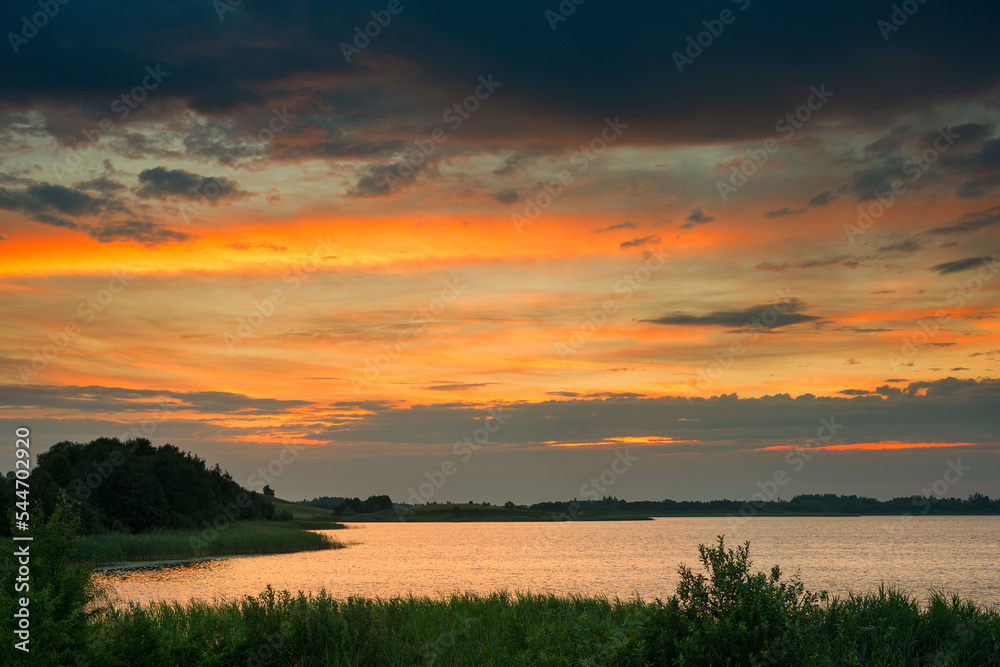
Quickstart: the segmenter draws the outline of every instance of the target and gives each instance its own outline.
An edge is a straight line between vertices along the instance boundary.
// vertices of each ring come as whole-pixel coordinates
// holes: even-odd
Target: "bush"
[[[91,566],[74,562],[73,557],[79,538],[80,518],[63,496],[47,521],[40,510],[36,510],[33,519],[32,542],[16,542],[16,549],[28,544],[30,575],[28,581],[29,591],[16,593],[15,586],[18,573],[16,567],[5,568],[0,575],[0,615],[9,620],[19,607],[18,597],[29,597],[30,633],[29,654],[14,648],[12,639],[7,637],[0,648],[0,663],[12,664],[19,659],[19,664],[40,665],[71,664],[86,648],[88,629],[88,619],[95,613],[91,608],[101,591],[90,580]],[[15,558],[5,556],[5,561],[13,564]]]
[[[753,664],[808,664],[817,659],[822,651],[821,630],[822,609],[818,603],[828,601],[827,593],[809,593],[796,576],[789,582],[781,582],[780,568],[774,565],[769,575],[751,572],[748,542],[734,550],[725,550],[724,538],[719,536],[717,547],[699,546],[700,559],[709,576],[694,572],[683,564],[679,568],[680,580],[675,595],[665,604],[657,600],[651,607],[650,615],[640,632],[653,660],[658,664],[672,664],[683,657],[684,664],[697,665]]]

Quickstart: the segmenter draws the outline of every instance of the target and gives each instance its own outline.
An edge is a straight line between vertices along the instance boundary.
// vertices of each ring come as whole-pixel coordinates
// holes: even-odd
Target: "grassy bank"
[[[257,555],[340,548],[343,544],[326,536],[302,529],[328,529],[339,524],[322,524],[318,522],[235,522],[212,534],[204,531],[166,531],[137,534],[111,533],[81,538],[75,552],[75,558],[82,562],[91,562],[98,566],[140,561],[177,560],[226,555]]]
[[[888,589],[838,600],[806,591],[798,581],[784,582],[777,567],[768,575],[752,572],[747,546],[728,551],[721,544],[700,550],[705,575],[683,567],[676,594],[664,602],[523,594],[461,595],[441,600],[418,598],[338,600],[324,593],[308,596],[271,592],[228,603],[165,604],[104,610],[90,619],[86,655],[92,665],[475,665],[1000,665],[1000,612],[936,594],[923,609],[907,596]]]

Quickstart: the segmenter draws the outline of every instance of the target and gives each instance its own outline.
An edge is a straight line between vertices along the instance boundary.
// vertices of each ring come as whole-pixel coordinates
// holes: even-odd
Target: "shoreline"
[[[76,559],[80,562],[90,562],[96,568],[129,566],[138,568],[137,563],[196,562],[210,558],[279,554],[345,548],[345,544],[324,531],[347,528],[329,528],[301,527],[295,522],[251,522],[233,522],[221,530],[179,531],[168,531],[134,534],[106,534],[86,536],[80,539],[76,551]]]

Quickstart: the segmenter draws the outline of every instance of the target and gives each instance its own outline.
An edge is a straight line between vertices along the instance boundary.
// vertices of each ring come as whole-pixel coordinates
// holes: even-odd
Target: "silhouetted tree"
[[[273,518],[275,512],[273,503],[263,495],[245,490],[217,465],[208,469],[205,460],[167,444],[156,448],[148,439],[140,438],[122,442],[116,438],[99,438],[86,444],[61,442],[39,455],[29,478],[32,505],[46,515],[53,515],[61,494],[65,494],[85,534],[110,530],[138,532],[161,528],[192,529],[237,507],[237,519]],[[13,509],[13,478],[0,483],[0,513],[7,517]],[[9,534],[9,526],[5,523],[1,533]],[[249,502],[243,500],[248,494]]]

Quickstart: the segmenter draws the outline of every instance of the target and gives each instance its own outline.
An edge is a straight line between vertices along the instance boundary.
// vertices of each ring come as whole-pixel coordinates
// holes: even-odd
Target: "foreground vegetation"
[[[460,595],[444,600],[416,598],[338,600],[325,593],[309,596],[270,591],[227,604],[166,604],[103,611],[92,619],[86,654],[92,665],[743,665],[996,665],[1000,659],[1000,621],[996,613],[941,596],[934,597],[924,612],[907,596],[886,589],[821,606],[793,584],[777,583],[768,577],[748,575],[733,564],[737,558],[712,549],[711,558],[720,559],[710,580],[702,585],[690,578],[679,586],[677,595],[664,602],[521,594]]]
[[[665,601],[620,600],[497,592],[491,595],[458,595],[448,598],[338,599],[326,593],[307,595],[271,591],[230,602],[112,606],[93,585],[88,570],[68,557],[76,548],[78,521],[64,504],[36,533],[31,570],[32,653],[16,653],[9,642],[0,643],[0,664],[11,664],[15,655],[25,664],[65,664],[98,667],[157,665],[469,665],[1000,665],[1000,612],[934,592],[923,609],[911,598],[889,588],[841,599],[807,591],[798,580],[784,581],[777,565],[767,574],[753,572],[748,543],[728,550],[721,537],[717,545],[699,548],[704,574],[682,566],[676,593]],[[12,569],[7,567],[0,578],[0,613],[9,619],[14,609]]]

